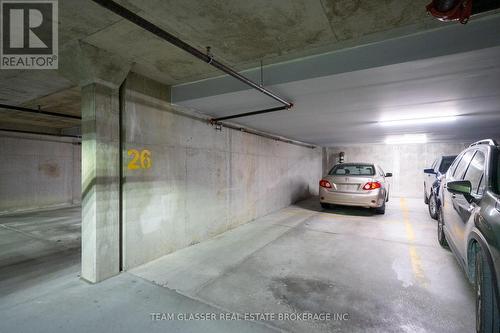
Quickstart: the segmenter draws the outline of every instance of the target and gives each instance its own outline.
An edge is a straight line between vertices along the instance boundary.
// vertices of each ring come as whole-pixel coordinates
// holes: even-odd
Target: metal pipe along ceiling
[[[216,123],[220,121],[226,120],[243,117],[260,114],[289,109],[285,106],[281,106],[279,107],[271,108],[263,110],[244,113],[235,115],[226,116],[218,118],[211,119],[211,123]]]
[[[0,109],[5,109],[18,111],[22,112],[31,113],[39,115],[43,115],[55,117],[72,119],[77,120],[81,120],[81,117],[77,116],[70,115],[52,112],[43,111],[38,109],[32,109],[24,107],[8,105],[6,104],[0,104]]]
[[[287,101],[269,90],[254,82],[248,78],[240,74],[231,68],[214,59],[209,52],[206,53],[199,50],[176,37],[150,22],[124,7],[111,0],[91,0],[116,14],[172,44],[200,59],[212,66],[233,77],[284,105],[278,110],[278,108],[273,108],[241,114],[225,117],[223,119],[230,119],[252,115],[277,111],[293,108],[293,103]],[[212,120],[215,121],[221,120],[222,118],[214,119]]]
[[[0,131],[3,132],[21,133],[26,134],[30,134],[41,135],[59,137],[63,137],[72,138],[81,139],[81,136],[74,135],[60,134],[50,133],[33,131],[21,130],[12,129],[8,129],[0,128]]]

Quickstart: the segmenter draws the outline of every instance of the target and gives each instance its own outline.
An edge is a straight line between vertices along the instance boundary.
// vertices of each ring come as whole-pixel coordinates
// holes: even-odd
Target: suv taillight
[[[374,190],[380,188],[382,186],[380,182],[368,182],[363,186],[363,190]]]
[[[332,186],[330,182],[328,180],[322,179],[319,183],[320,187],[327,188],[332,188]]]

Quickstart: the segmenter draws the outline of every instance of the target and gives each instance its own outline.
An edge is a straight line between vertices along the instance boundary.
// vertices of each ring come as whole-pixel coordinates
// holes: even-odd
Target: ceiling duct
[[[467,23],[472,13],[472,6],[473,0],[434,0],[426,7],[428,12],[439,20],[446,22],[451,21],[458,21],[463,24]]]
[[[500,9],[500,0],[433,0],[427,7],[427,12],[443,22],[454,21],[458,21],[463,24],[467,23],[471,16],[493,10]]]

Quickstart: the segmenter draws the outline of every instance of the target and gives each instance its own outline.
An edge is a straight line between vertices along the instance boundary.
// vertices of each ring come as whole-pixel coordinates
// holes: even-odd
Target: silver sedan
[[[385,173],[379,165],[368,163],[344,163],[335,165],[327,175],[320,181],[319,185],[320,203],[323,208],[327,208],[330,204],[362,207],[371,208],[381,215],[385,213],[386,202],[389,200],[389,184],[385,178],[392,177],[391,173]]]

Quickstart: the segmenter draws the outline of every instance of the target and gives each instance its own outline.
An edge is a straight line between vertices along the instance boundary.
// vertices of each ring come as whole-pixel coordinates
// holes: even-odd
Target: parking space
[[[81,207],[76,207],[62,209],[27,212],[0,216],[0,293],[2,297],[23,289],[35,286],[44,281],[54,279],[62,275],[79,270],[81,241]]]
[[[315,198],[270,215],[211,240],[164,257],[135,269],[131,273],[188,296],[217,306],[228,311],[280,313],[301,312],[348,314],[348,320],[311,322],[271,321],[271,325],[288,331],[301,332],[307,331],[392,332],[468,332],[474,329],[474,313],[473,292],[452,253],[440,247],[436,239],[436,222],[429,217],[422,200],[395,197],[388,205],[386,216],[374,215],[365,209],[338,207],[331,210],[322,210]]]

